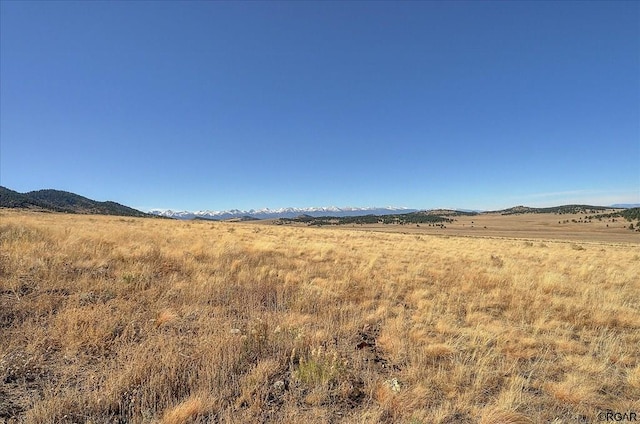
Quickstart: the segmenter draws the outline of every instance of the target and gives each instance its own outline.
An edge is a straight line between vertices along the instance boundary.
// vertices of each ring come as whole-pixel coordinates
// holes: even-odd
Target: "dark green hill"
[[[547,213],[562,214],[595,213],[606,210],[610,208],[600,206],[584,205],[563,205],[554,207],[538,208],[522,206],[518,206],[498,211],[496,211],[504,215],[523,214],[530,213]]]
[[[43,207],[39,203],[33,199],[30,199],[25,195],[7,188],[0,186],[0,207],[16,208]]]
[[[316,226],[329,225],[362,224],[396,224],[401,225],[427,223],[434,224],[440,224],[453,222],[453,219],[440,215],[435,215],[425,211],[414,212],[402,214],[376,215],[372,214],[359,216],[349,216],[339,217],[327,216],[315,217],[307,215],[301,215],[295,218],[279,218],[278,224],[299,223],[303,223]]]
[[[590,219],[594,219],[613,218],[622,217],[628,221],[632,221],[636,220],[640,221],[640,208],[630,208],[626,209],[616,210],[615,212],[599,214],[588,216],[585,218]]]
[[[624,210],[620,212],[620,215],[629,221],[635,220],[639,220],[640,222],[640,208],[630,208]]]
[[[45,190],[32,191],[27,193],[20,193],[0,186],[0,207],[15,208],[24,208],[71,213],[127,216],[146,217],[153,216],[148,214],[112,201],[97,201],[69,192],[49,189]]]
[[[194,216],[196,217],[192,218],[192,221],[219,221],[219,220],[214,218],[210,218],[199,216]]]

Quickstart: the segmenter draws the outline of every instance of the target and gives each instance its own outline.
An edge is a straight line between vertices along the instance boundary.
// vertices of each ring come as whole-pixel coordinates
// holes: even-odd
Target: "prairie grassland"
[[[498,213],[484,213],[479,215],[469,216],[453,216],[454,222],[446,223],[444,228],[435,225],[431,226],[427,224],[417,225],[378,224],[352,225],[343,225],[353,229],[367,231],[397,232],[422,235],[421,234],[458,236],[514,238],[568,240],[583,242],[626,243],[640,243],[640,232],[629,230],[630,222],[622,218],[587,219],[588,213],[566,214],[559,214],[547,213],[502,215]],[[615,210],[608,210],[603,212],[615,212]],[[262,223],[256,221],[257,226]]]
[[[640,411],[640,250],[639,245],[490,239],[219,223],[15,212],[2,209],[0,217],[0,421],[35,423],[236,423],[488,423],[595,422],[599,410]]]

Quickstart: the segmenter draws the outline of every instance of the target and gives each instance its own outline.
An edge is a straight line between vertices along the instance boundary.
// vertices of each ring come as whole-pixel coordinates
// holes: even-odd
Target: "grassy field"
[[[454,222],[443,224],[445,228],[436,225],[422,224],[400,225],[386,224],[342,225],[354,229],[368,231],[396,232],[412,234],[448,235],[478,237],[523,238],[540,240],[551,239],[559,240],[590,241],[612,243],[640,243],[640,232],[628,229],[631,222],[619,217],[614,218],[588,219],[596,213],[588,214],[584,213],[568,214],[538,213],[503,215],[499,213],[484,213],[472,216],[453,216]],[[612,209],[600,212],[605,213],[617,212]],[[253,221],[257,224],[263,224],[265,221]],[[304,224],[294,224],[291,226],[307,226]],[[277,219],[271,221],[277,224]]]
[[[596,423],[602,410],[640,413],[640,244],[575,238],[557,241],[471,237],[416,233],[402,234],[335,228],[309,228],[238,223],[186,222],[155,219],[32,213],[0,210],[0,422],[13,423],[454,423]]]

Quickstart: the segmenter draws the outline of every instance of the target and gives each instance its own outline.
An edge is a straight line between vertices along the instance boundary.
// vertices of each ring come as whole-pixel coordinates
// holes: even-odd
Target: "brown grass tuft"
[[[161,424],[187,424],[194,421],[197,417],[205,412],[203,399],[199,396],[195,396],[184,401],[174,407],[167,410],[163,415],[161,422]]]
[[[522,414],[517,412],[509,411],[492,410],[484,414],[478,424],[534,424],[534,421]]]
[[[155,323],[156,327],[161,327],[169,325],[173,322],[179,317],[177,313],[170,309],[165,309],[159,313],[157,318],[155,319]]]

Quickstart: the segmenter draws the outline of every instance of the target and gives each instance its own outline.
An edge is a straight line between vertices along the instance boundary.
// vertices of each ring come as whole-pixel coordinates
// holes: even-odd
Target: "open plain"
[[[111,217],[0,210],[0,422],[13,423],[478,423],[598,423],[602,411],[640,414],[640,242],[638,234],[623,228],[625,222],[570,222],[575,217],[507,216],[461,217],[445,229],[421,226],[322,227]]]
[[[342,227],[357,230],[391,232],[408,234],[449,235],[468,237],[495,238],[511,238],[541,240],[547,239],[584,242],[591,241],[613,243],[640,243],[640,232],[629,230],[630,222],[621,217],[611,218],[595,218],[600,214],[609,214],[620,210],[610,209],[596,212],[570,213],[561,214],[553,213],[529,213],[505,215],[499,212],[489,213],[482,213],[475,215],[459,215],[451,216],[453,222],[444,224],[444,228],[439,225],[420,224],[406,225],[389,224],[339,225]],[[252,221],[256,224],[263,224],[267,222],[278,223],[277,219],[269,221]],[[293,224],[301,227],[306,224]]]

